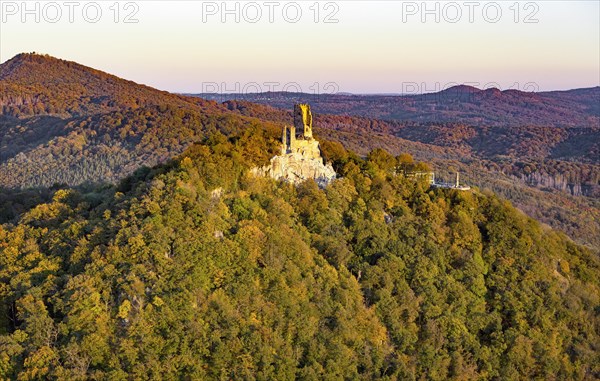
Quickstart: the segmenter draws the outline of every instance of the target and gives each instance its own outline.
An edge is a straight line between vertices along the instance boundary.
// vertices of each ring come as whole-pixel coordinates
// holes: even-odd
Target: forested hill
[[[75,117],[115,111],[120,111],[154,105],[168,105],[178,107],[195,107],[207,109],[218,109],[218,103],[197,98],[191,98],[173,94],[129,81],[77,63],[48,56],[31,53],[22,53],[0,65],[0,110],[2,115],[21,117],[45,115],[63,117]]]
[[[312,180],[297,187],[247,174],[256,163],[255,150],[266,152],[275,141],[261,127],[254,127],[241,134],[212,134],[166,165],[140,171],[117,186],[82,192],[71,189],[56,190],[51,201],[32,207],[13,224],[0,226],[0,379],[86,379],[321,380],[359,379],[368,380],[505,380],[556,379],[592,380],[600,378],[600,292],[598,259],[557,232],[543,227],[491,194],[428,189],[427,185],[393,174],[414,165],[405,156],[396,158],[379,149],[362,159],[332,142],[322,147],[342,178],[321,191]]]
[[[38,54],[21,54],[0,65],[0,188],[50,187],[54,184],[78,185],[84,183],[116,183],[143,165],[152,166],[165,161],[180,153],[192,143],[217,130],[228,133],[233,129],[246,127],[259,122],[255,119],[235,115],[216,102],[172,94],[128,81],[76,63]],[[274,124],[265,121],[265,129]]]

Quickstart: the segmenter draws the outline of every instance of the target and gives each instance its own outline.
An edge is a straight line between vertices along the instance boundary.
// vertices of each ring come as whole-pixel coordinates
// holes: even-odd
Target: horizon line
[[[468,88],[467,91],[476,91],[483,92],[493,90],[497,90],[501,92],[517,92],[531,94],[535,94],[557,92],[564,92],[582,90],[588,90],[600,88],[600,84],[593,86],[568,88],[566,89],[558,89],[535,91],[526,91],[518,89],[500,89],[496,87],[483,88],[462,84],[457,85],[435,91],[414,93],[390,92],[352,92],[342,91],[334,93],[317,93],[286,91],[275,91],[253,92],[244,93],[240,92],[171,92],[174,94],[186,96],[201,96],[199,95],[244,96],[274,94],[279,94],[294,95],[292,94],[315,96],[330,96],[334,95],[339,96],[413,96],[434,94],[459,88]]]

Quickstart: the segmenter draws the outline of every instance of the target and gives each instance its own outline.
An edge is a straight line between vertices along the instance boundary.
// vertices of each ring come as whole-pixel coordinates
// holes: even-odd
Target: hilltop
[[[77,63],[56,58],[50,56],[31,53],[22,53],[0,65],[0,108],[2,115],[21,117],[45,115],[64,117],[77,117],[111,111],[135,109],[152,105],[169,105],[179,107],[218,108],[217,103],[176,95],[132,82]]]

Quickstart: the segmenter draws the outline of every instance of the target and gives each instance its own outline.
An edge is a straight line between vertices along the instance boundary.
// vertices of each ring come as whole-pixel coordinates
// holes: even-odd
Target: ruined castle
[[[284,126],[282,136],[281,154],[272,158],[269,165],[261,168],[255,168],[253,173],[261,175],[268,176],[275,179],[288,181],[295,184],[303,181],[307,179],[314,179],[320,187],[324,187],[337,176],[330,164],[326,165],[324,163],[319,146],[319,142],[313,138],[312,131],[312,113],[308,104],[297,104],[294,108],[294,112],[293,116],[294,122],[292,126]]]

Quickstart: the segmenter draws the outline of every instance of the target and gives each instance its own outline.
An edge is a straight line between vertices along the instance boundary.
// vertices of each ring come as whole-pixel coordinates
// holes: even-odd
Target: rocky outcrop
[[[280,155],[271,158],[270,165],[260,168],[255,168],[254,173],[260,175],[269,177],[280,180],[284,180],[296,184],[308,179],[314,179],[320,187],[324,187],[336,178],[336,174],[331,165],[324,165],[322,158],[308,158],[297,153],[290,153],[292,154]]]
[[[312,116],[309,105],[305,104],[300,104],[295,106],[294,115],[294,126],[284,126],[282,137],[282,141],[281,154],[272,158],[269,165],[259,168],[254,168],[253,172],[258,175],[267,176],[279,180],[283,180],[296,184],[308,179],[314,179],[320,187],[324,187],[336,177],[336,173],[330,164],[325,165],[320,150],[318,141],[313,138],[312,133]],[[296,131],[300,132],[299,137]]]

